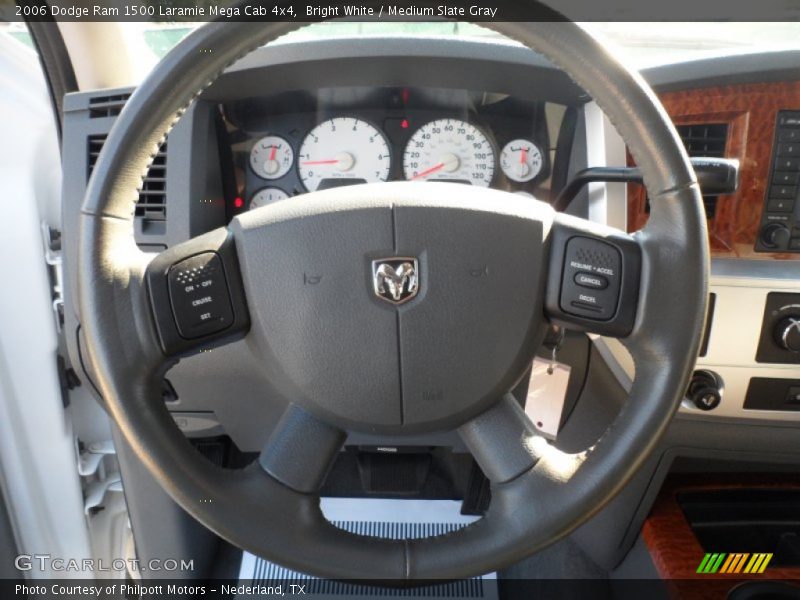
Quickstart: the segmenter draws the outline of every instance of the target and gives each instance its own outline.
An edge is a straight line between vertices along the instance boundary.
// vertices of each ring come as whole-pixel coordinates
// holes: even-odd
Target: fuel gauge
[[[501,168],[504,174],[510,179],[517,182],[528,182],[538,175],[542,168],[543,164],[543,158],[540,149],[530,141],[523,139],[516,139],[505,145],[501,152],[500,159]]]

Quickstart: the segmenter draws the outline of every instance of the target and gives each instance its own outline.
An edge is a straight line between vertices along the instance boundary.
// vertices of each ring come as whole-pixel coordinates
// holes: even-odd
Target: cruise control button
[[[609,282],[607,278],[601,275],[583,272],[579,272],[575,276],[574,280],[576,284],[582,287],[601,290],[607,287]]]
[[[220,258],[215,252],[206,252],[184,260],[172,266],[168,274],[168,284],[174,319],[179,333],[184,339],[195,339],[221,331],[229,327],[233,322],[233,312],[226,279]]]
[[[560,296],[560,306],[566,313],[598,321],[610,320],[614,315],[619,301],[622,265],[622,258],[619,249],[613,245],[600,240],[581,236],[574,236],[566,244]]]
[[[580,300],[576,300],[571,302],[571,306],[582,311],[587,311],[595,313],[599,313],[603,312],[603,308],[589,302]],[[593,302],[597,299],[592,298]]]

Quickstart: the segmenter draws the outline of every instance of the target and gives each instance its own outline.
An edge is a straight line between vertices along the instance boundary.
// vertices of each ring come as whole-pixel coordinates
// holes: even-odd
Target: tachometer
[[[271,135],[258,140],[251,150],[250,157],[250,163],[254,172],[262,178],[270,180],[280,178],[288,172],[294,162],[294,154],[291,145],[282,137]]]
[[[315,191],[321,187],[330,187],[343,184],[386,181],[390,173],[391,159],[389,147],[383,135],[372,125],[362,120],[350,117],[339,117],[324,121],[312,130],[303,141],[298,155],[299,175],[306,188],[310,191]]]
[[[447,180],[458,181],[486,187],[490,185],[495,170],[495,156],[493,146],[486,136],[477,127],[461,120],[453,119],[439,119],[423,125],[410,139],[404,152],[403,163],[405,177],[409,180]]]

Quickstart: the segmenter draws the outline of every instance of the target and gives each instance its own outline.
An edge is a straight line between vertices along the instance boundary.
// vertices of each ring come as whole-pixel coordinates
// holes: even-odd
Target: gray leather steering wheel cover
[[[707,292],[708,255],[706,224],[698,189],[686,155],[667,116],[643,81],[616,62],[603,47],[571,23],[489,24],[493,28],[542,52],[593,96],[626,140],[644,175],[653,206],[648,226],[637,235],[643,251],[642,290],[634,333],[625,340],[637,368],[629,400],[614,423],[594,447],[580,456],[546,453],[533,469],[507,483],[493,485],[493,503],[484,520],[448,536],[409,541],[389,541],[350,535],[330,525],[321,514],[317,497],[291,491],[254,466],[242,471],[228,471],[212,466],[195,451],[174,424],[160,398],[160,380],[169,364],[154,351],[158,346],[142,279],[148,258],[133,241],[133,213],[139,183],[161,141],[186,107],[224,68],[255,47],[298,27],[289,23],[229,23],[208,25],[187,37],[154,70],[131,97],[110,134],[93,175],[82,212],[79,257],[79,301],[89,367],[111,415],[134,451],[170,495],[197,519],[223,537],[255,553],[298,570],[322,576],[357,579],[456,578],[496,569],[530,554],[570,532],[608,502],[647,457],[670,422],[694,363],[704,317]]]

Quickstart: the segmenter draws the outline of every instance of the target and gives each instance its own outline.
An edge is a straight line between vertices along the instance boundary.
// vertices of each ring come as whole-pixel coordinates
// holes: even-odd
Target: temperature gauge
[[[287,193],[280,189],[275,187],[266,187],[257,192],[251,199],[249,207],[251,210],[263,206],[286,199],[289,197]]]
[[[542,154],[538,147],[530,141],[523,139],[517,139],[506,144],[502,150],[500,157],[501,168],[504,174],[510,179],[517,182],[528,182],[538,175],[542,168],[543,164],[543,159]]]
[[[250,163],[253,170],[261,178],[270,180],[277,179],[285,175],[293,165],[294,159],[294,153],[290,144],[282,137],[271,135],[260,139],[253,147],[250,154]]]

